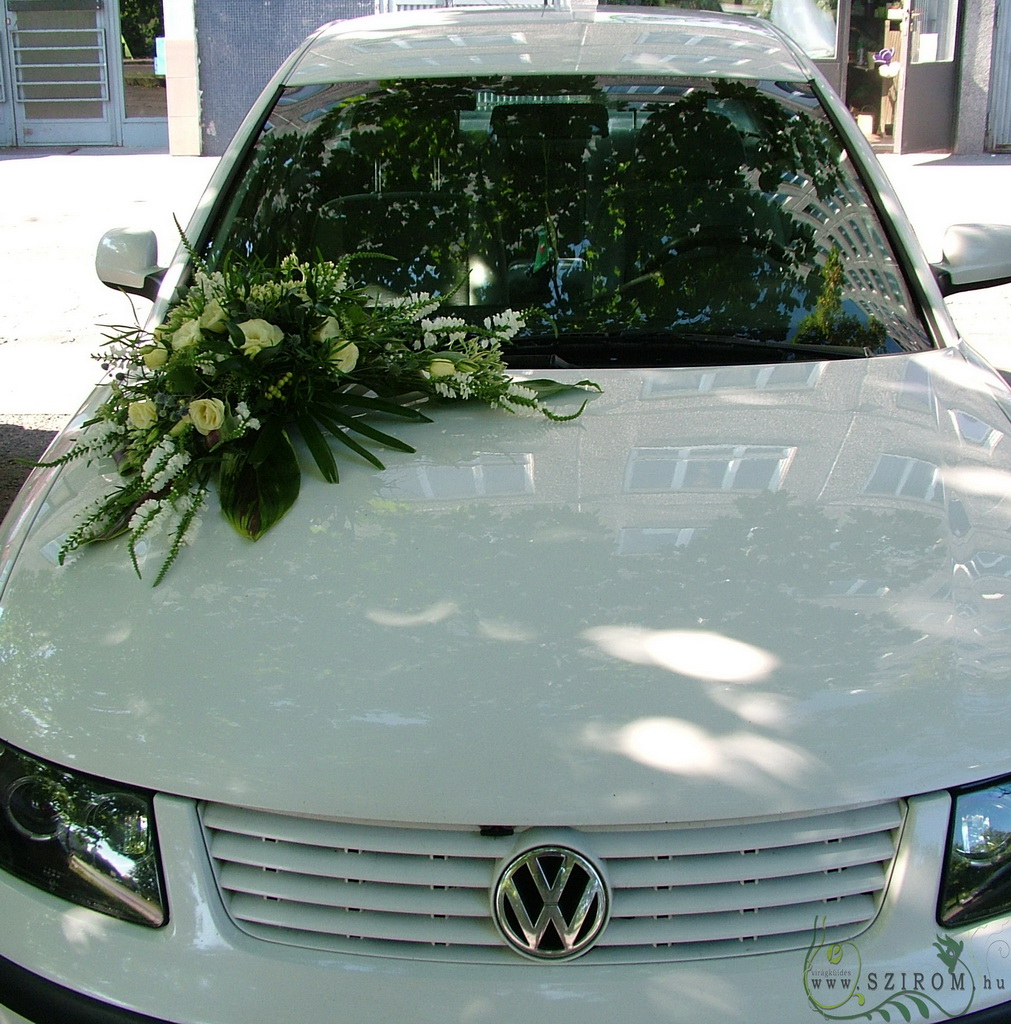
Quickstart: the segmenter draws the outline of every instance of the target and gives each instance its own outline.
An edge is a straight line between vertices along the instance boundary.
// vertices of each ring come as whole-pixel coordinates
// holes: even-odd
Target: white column
[[[201,155],[200,100],[194,0],[163,0],[165,28],[166,81],[170,154],[175,155]]]

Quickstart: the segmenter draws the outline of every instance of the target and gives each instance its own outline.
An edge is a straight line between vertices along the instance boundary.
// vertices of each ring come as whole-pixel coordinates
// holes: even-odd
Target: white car
[[[949,234],[943,263],[928,266],[869,148],[819,73],[793,43],[762,20],[687,11],[442,9],[332,23],[288,60],[240,129],[167,272],[157,268],[150,235],[117,230],[104,238],[97,262],[105,282],[157,297],[151,336],[143,331],[29,480],[0,534],[0,1021],[225,1024],[298,1020],[392,1024],[692,1024],[1011,1019],[1011,390],[957,337],[941,294],[1011,279],[1006,228],[960,225]],[[342,419],[313,391],[270,441],[255,384],[294,337],[323,345],[343,401],[364,403]],[[418,380],[446,399],[468,395],[493,342],[501,341],[508,376],[494,400],[367,407],[392,384],[357,376],[366,359],[429,358]],[[373,318],[411,309],[425,334],[412,349],[379,342]],[[301,335],[265,315],[286,301],[309,319]],[[264,389],[277,400],[310,380],[287,373]],[[468,331],[491,332],[469,355],[455,346]],[[167,509],[181,515],[161,536],[147,527]],[[114,506],[125,514],[102,531],[94,521]],[[543,375],[571,389],[550,396]]]

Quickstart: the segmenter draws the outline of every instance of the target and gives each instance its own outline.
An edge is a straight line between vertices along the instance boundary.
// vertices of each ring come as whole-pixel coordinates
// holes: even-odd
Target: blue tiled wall
[[[221,155],[252,102],[284,59],[314,29],[331,20],[370,14],[374,9],[373,0],[196,0],[195,7],[201,102],[201,121],[203,152],[208,155]]]

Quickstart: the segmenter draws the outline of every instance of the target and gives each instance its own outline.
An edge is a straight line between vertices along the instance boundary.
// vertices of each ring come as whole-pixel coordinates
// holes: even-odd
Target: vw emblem
[[[501,933],[515,950],[532,958],[555,961],[574,958],[587,951],[599,936],[606,923],[609,908],[607,888],[597,868],[586,858],[570,849],[554,846],[543,846],[528,850],[511,861],[501,874],[494,892],[495,919]]]

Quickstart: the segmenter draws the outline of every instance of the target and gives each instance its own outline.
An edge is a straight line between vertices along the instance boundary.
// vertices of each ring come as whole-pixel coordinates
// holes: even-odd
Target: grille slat
[[[880,891],[885,883],[884,871],[880,863],[845,869],[827,876],[820,873],[731,885],[682,886],[668,889],[642,888],[616,891],[611,916],[638,917],[653,915],[708,913],[724,911],[740,911],[789,905],[801,902],[836,899]]]
[[[219,874],[221,888],[231,892],[288,901],[361,911],[375,911],[393,913],[410,913],[418,905],[416,912],[430,916],[480,917],[485,911],[488,898],[486,885],[480,889],[460,888],[429,889],[412,886],[380,884],[263,870],[245,865],[225,864]],[[419,892],[423,894],[423,902],[416,897]]]
[[[794,906],[773,908],[751,912],[694,914],[655,919],[610,919],[606,934],[607,944],[615,946],[666,945],[736,940],[802,932],[806,929],[809,943],[814,921],[826,917],[826,924],[833,927],[867,921],[875,913],[875,901],[869,897],[860,896],[825,904],[799,904]]]
[[[605,859],[700,855],[783,848],[889,831],[899,828],[902,822],[902,808],[897,802],[863,808],[826,813],[815,817],[774,819],[769,821],[729,825],[702,825],[676,828],[662,827],[603,832],[588,831],[593,836],[595,853]]]
[[[505,854],[512,847],[509,838],[481,836],[477,829],[470,830],[426,828],[393,828],[346,823],[340,823],[339,835],[342,846],[347,849],[364,850],[380,850],[387,854],[486,858],[493,844],[498,844]],[[267,813],[221,804],[206,804],[202,814],[204,826],[215,832],[249,836],[257,838],[287,841],[307,846],[334,847],[335,823],[325,820]]]
[[[394,878],[398,884],[429,886],[445,885],[488,887],[486,863],[469,858],[431,858],[379,852],[350,851],[342,848],[324,850],[288,843],[224,834],[215,837],[211,848],[212,856],[219,861],[242,863],[288,872],[384,883]]]
[[[492,888],[505,861],[522,850],[546,841],[568,845],[601,863],[612,890],[611,917],[595,947],[579,960],[580,964],[686,960],[807,948],[815,922],[825,920],[827,940],[840,941],[858,934],[872,921],[887,882],[904,808],[894,803],[800,818],[770,819],[717,826],[514,830],[514,834],[482,836],[479,827],[409,827],[350,824],[208,804],[200,811],[222,898],[236,926],[257,938],[306,948],[415,959],[523,963],[498,934],[492,916]]]
[[[232,913],[238,918],[278,927],[344,936],[350,938],[380,939],[388,942],[415,943],[430,945],[445,943],[462,946],[486,946],[494,943],[495,933],[490,921],[461,918],[435,918],[414,914],[360,913],[329,907],[254,898],[236,893],[231,902]]]
[[[887,835],[879,834],[842,839],[834,842],[734,854],[724,854],[656,859],[622,860],[614,862],[609,874],[615,887],[635,887],[749,882],[761,878],[787,877],[814,871],[832,871],[861,864],[885,861],[892,857],[893,847]]]

